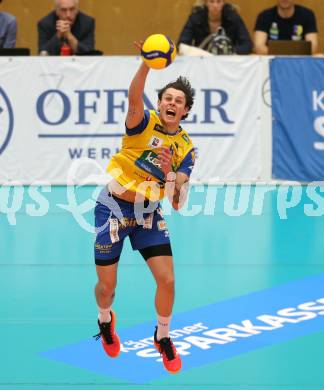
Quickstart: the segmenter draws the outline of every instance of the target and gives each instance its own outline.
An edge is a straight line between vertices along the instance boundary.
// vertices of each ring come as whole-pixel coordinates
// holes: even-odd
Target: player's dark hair
[[[186,104],[185,106],[188,108],[188,112],[185,116],[184,114],[181,119],[183,119],[187,118],[188,114],[192,107],[194,100],[195,91],[194,90],[191,86],[191,85],[188,79],[182,76],[181,76],[176,79],[178,80],[169,83],[164,87],[160,90],[158,92],[158,97],[160,102],[165,91],[169,88],[173,88],[181,91],[185,94]]]

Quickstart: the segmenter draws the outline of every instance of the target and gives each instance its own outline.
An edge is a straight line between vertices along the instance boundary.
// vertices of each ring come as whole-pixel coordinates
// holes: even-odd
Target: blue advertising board
[[[300,181],[304,182],[319,181],[324,180],[324,59],[320,58],[275,58],[270,63],[270,74],[272,101],[273,125],[273,155],[272,174],[273,178]]]

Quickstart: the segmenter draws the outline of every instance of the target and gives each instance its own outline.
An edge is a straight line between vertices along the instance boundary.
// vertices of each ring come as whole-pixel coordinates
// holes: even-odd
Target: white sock
[[[157,316],[158,322],[157,335],[157,339],[158,341],[165,337],[169,337],[170,324],[171,320],[171,316],[167,317],[159,316],[159,315]]]
[[[100,308],[98,305],[99,315],[98,313],[98,318],[100,323],[106,323],[111,321],[111,315],[110,310],[111,312],[111,307],[105,308],[106,309]]]

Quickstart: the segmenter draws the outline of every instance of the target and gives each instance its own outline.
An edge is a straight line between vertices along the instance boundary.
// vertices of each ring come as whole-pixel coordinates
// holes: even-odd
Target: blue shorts
[[[172,255],[168,231],[166,222],[163,217],[159,202],[147,204],[144,204],[145,209],[143,211],[143,203],[140,207],[136,204],[122,200],[108,193],[107,189],[103,189],[98,198],[95,209],[95,217],[96,237],[94,249],[95,263],[98,265],[109,265],[118,262],[122,250],[124,239],[129,236],[133,250],[139,250],[146,261],[149,257],[165,255]]]

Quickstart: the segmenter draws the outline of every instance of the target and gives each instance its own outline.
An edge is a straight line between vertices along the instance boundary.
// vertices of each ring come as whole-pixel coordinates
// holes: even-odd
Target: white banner
[[[30,184],[39,181],[54,184],[72,184],[81,181],[87,176],[89,183],[97,181],[98,175],[104,171],[110,157],[121,147],[121,138],[125,130],[124,122],[127,110],[127,93],[130,82],[140,63],[140,57],[124,57],[28,58],[0,59],[0,183],[18,182],[24,184]],[[207,182],[222,180],[257,180],[260,176],[261,168],[260,143],[260,127],[262,68],[260,57],[179,57],[166,70],[150,72],[145,89],[145,104],[148,109],[156,107],[158,89],[181,75],[188,77],[196,91],[195,103],[189,117],[182,125],[190,134],[197,149],[198,158],[192,177],[194,181]],[[74,161],[81,162],[82,168],[75,166]]]

